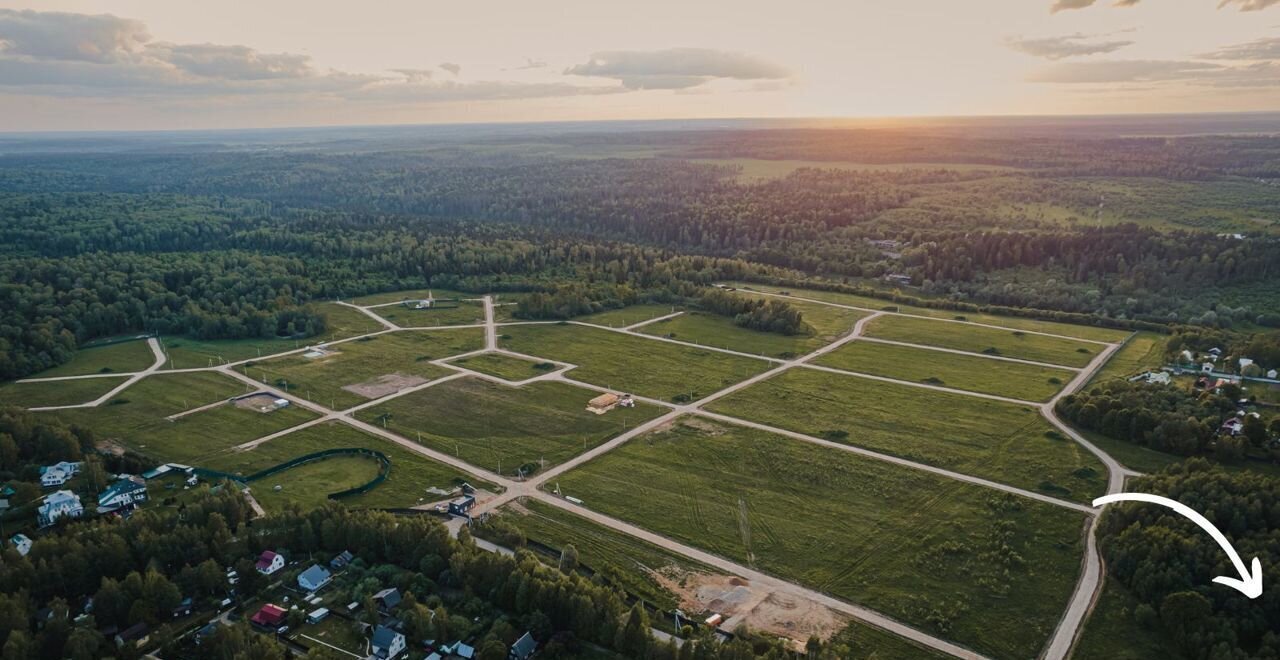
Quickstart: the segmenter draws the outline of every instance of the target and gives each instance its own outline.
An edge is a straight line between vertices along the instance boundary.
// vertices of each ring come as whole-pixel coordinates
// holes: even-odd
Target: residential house
[[[1202,372],[1206,373],[1210,373],[1214,371],[1215,365],[1211,362],[1204,362],[1201,368]]]
[[[273,629],[283,624],[287,615],[287,610],[280,606],[273,604],[266,604],[250,618],[250,622],[256,626]]]
[[[375,630],[372,637],[370,659],[383,660],[391,660],[405,651],[406,647],[406,640],[404,635],[386,626],[379,625]]]
[[[115,641],[118,647],[130,642],[134,642],[138,646],[144,645],[148,638],[149,627],[145,624],[140,622],[122,631],[115,636]]]
[[[147,489],[143,479],[136,476],[127,476],[108,486],[98,497],[98,513],[104,513],[128,507],[147,500]]]
[[[317,624],[327,618],[330,612],[327,608],[321,607],[307,614],[307,622],[310,624]]]
[[[40,467],[40,478],[42,486],[47,488],[60,486],[64,484],[76,475],[80,470],[82,464],[78,462],[62,461],[52,465]]]
[[[1219,430],[1220,433],[1227,434],[1232,436],[1239,435],[1243,429],[1243,421],[1238,417],[1232,417],[1223,422]]]
[[[1142,381],[1148,384],[1156,384],[1167,385],[1171,383],[1171,377],[1169,373],[1162,371],[1148,371],[1130,378],[1130,382]]]
[[[32,539],[24,534],[19,533],[10,538],[10,542],[21,556],[26,556],[30,551],[33,543]]]
[[[332,575],[329,570],[317,564],[314,564],[308,568],[297,576],[297,582],[300,588],[309,592],[315,591],[329,583],[332,579]]]
[[[510,646],[508,656],[508,660],[529,660],[533,655],[536,650],[537,645],[530,632],[526,632]]]
[[[193,609],[193,599],[189,597],[183,599],[177,607],[173,609],[172,613],[174,618],[177,618],[190,615]]]
[[[386,588],[374,594],[373,598],[380,612],[388,613],[395,609],[401,602],[402,597],[398,589],[394,588]]]
[[[44,503],[39,506],[37,512],[37,522],[42,527],[49,526],[64,518],[78,518],[82,516],[84,511],[79,497],[68,490],[61,490],[44,497]]]
[[[329,563],[330,567],[334,570],[340,570],[347,566],[354,559],[354,555],[349,551],[344,551],[333,558]]]
[[[1248,358],[1240,357],[1238,361],[1239,368],[1243,371],[1245,368],[1250,366],[1254,364],[1254,360]]]
[[[469,512],[474,506],[476,502],[475,497],[469,495],[451,501],[448,506],[448,512],[453,515],[462,516],[469,516]]]
[[[271,575],[282,569],[285,565],[285,559],[281,554],[271,551],[264,551],[257,560],[255,567],[258,572],[264,575]]]
[[[9,484],[0,485],[0,512],[9,509],[11,505],[10,499],[16,494],[16,490]]]
[[[452,646],[443,648],[447,654],[466,660],[471,660],[475,655],[475,648],[458,640]]]

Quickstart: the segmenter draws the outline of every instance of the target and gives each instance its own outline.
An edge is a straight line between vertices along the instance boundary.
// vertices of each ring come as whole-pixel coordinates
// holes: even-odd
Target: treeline
[[[787,335],[809,334],[813,330],[804,320],[801,312],[784,301],[749,298],[719,289],[711,289],[702,295],[698,302],[701,307],[715,314],[731,317],[736,325],[750,329]]]
[[[1109,574],[1141,602],[1132,613],[1137,623],[1162,635],[1182,656],[1193,659],[1244,659],[1280,657],[1280,632],[1275,625],[1280,618],[1280,600],[1267,594],[1253,601],[1237,591],[1211,582],[1217,576],[1239,577],[1219,546],[1204,530],[1167,508],[1141,503],[1109,506],[1099,521],[1098,540]],[[1245,471],[1228,472],[1198,458],[1173,465],[1158,475],[1139,478],[1128,489],[1166,496],[1181,502],[1208,518],[1227,536],[1246,561],[1257,556],[1265,568],[1280,563],[1280,546],[1274,541],[1280,530],[1280,480]]]

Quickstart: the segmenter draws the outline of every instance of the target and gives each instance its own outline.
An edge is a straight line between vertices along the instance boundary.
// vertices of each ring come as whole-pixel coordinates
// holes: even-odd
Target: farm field
[[[1021,333],[1017,330],[999,330],[991,328],[894,315],[874,319],[865,326],[865,336],[890,340],[934,346],[976,353],[983,353],[1074,367],[1084,367],[1102,349],[1100,345],[1047,336]]]
[[[903,380],[933,384],[965,390],[1040,402],[1047,401],[1075,376],[1072,371],[903,346],[855,340],[814,360],[814,364]]]
[[[806,369],[793,369],[709,404],[708,410],[860,447],[1076,501],[1087,502],[1104,491],[1105,467],[1081,446],[1061,435],[1032,407]]]
[[[558,478],[562,492],[583,498],[587,507],[637,524],[664,535],[870,607],[928,631],[945,632],[947,637],[997,658],[1033,658],[1050,635],[1072,591],[1079,568],[1083,514],[755,430],[686,418],[669,427],[636,439]]]
[[[681,311],[684,307],[662,304],[641,304],[608,310],[576,317],[572,320],[617,328],[624,327],[670,314],[674,311]]]
[[[696,399],[768,369],[771,364],[765,361],[647,339],[609,331],[568,324],[552,325],[506,326],[500,343],[503,347],[518,352],[580,365],[568,373],[568,377],[597,385],[670,401]]]
[[[402,327],[409,328],[422,328],[461,325],[472,325],[484,322],[484,308],[482,303],[474,301],[462,301],[455,307],[442,307],[420,310],[395,305],[373,309],[374,313]]]
[[[453,372],[429,362],[480,349],[484,346],[483,330],[475,328],[449,330],[391,333],[349,341],[329,347],[327,356],[312,358],[299,354],[246,364],[247,374],[333,409],[345,409],[394,392],[401,388],[429,381]]]
[[[504,475],[515,475],[522,467],[528,475],[539,470],[543,459],[548,466],[558,464],[662,413],[657,407],[641,403],[630,409],[617,408],[603,415],[596,415],[585,410],[587,402],[598,393],[559,382],[536,382],[520,387],[510,387],[475,378],[463,378],[420,390],[362,410],[356,417],[372,424],[384,425],[390,430],[438,451],[455,456],[485,470],[497,472],[500,463]]]
[[[33,383],[25,383],[11,382],[0,385],[0,406],[9,405],[24,407],[34,407],[76,405],[94,400],[125,382],[128,377],[122,376]]]
[[[102,406],[41,413],[94,429],[100,439],[115,442],[163,462],[191,463],[204,456],[313,419],[316,414],[295,406],[264,413],[227,403],[169,421],[166,417],[245,393],[245,385],[224,375],[212,372],[157,374],[139,381]]]
[[[451,491],[464,480],[481,489],[492,486],[387,440],[364,432],[339,422],[327,422],[304,428],[261,444],[248,451],[228,451],[203,459],[198,466],[230,473],[248,475],[306,454],[333,448],[366,448],[381,452],[391,458],[391,470],[386,480],[369,492],[342,499],[345,505],[359,507],[409,507],[444,499],[448,496],[428,492],[428,487]],[[318,506],[326,501],[329,493],[367,483],[377,474],[377,461],[356,457],[327,459],[318,463],[281,472],[252,485],[255,497],[268,509],[295,501],[305,507]],[[276,483],[284,486],[279,494],[271,489]],[[332,466],[309,470],[313,466]]]
[[[956,319],[1001,326],[1016,329],[1043,332],[1097,341],[1115,342],[1123,340],[1129,333],[1124,330],[1050,321],[1028,318],[1005,316],[976,312],[929,308],[897,303],[891,300],[838,292],[782,287],[753,283],[730,282],[729,285],[737,287],[742,294],[749,295],[753,291],[771,293],[789,292],[791,296],[876,310],[895,309],[905,314],[944,319]]]
[[[155,359],[146,339],[137,339],[105,345],[79,349],[68,362],[31,376],[35,378],[61,377],[105,373],[126,373],[144,370],[152,365]]]
[[[559,368],[556,364],[545,362],[536,362],[499,353],[485,353],[477,355],[454,360],[449,363],[488,375],[514,382],[522,381]]]
[[[702,312],[687,312],[674,318],[656,322],[639,328],[640,333],[657,336],[668,336],[676,340],[778,358],[790,358],[810,352],[830,342],[834,337],[821,335],[816,332],[812,334],[790,336],[740,327],[729,317]],[[849,311],[852,316],[844,332],[851,330],[858,317],[856,312]]]
[[[169,369],[196,368],[212,366],[225,362],[236,362],[383,330],[383,325],[358,310],[333,303],[322,303],[317,306],[326,314],[328,326],[322,335],[305,339],[256,338],[228,340],[202,340],[181,336],[161,336],[160,340],[168,358],[164,368]]]
[[[1164,363],[1164,336],[1157,333],[1143,331],[1136,334],[1114,353],[1090,381],[1090,384],[1103,382],[1109,380],[1129,377],[1150,370],[1158,370]]]

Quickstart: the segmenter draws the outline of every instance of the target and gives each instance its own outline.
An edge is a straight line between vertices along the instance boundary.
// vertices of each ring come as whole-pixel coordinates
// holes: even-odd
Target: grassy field
[[[402,327],[417,328],[478,324],[484,322],[484,309],[482,303],[473,301],[463,301],[456,307],[444,307],[419,310],[398,306],[379,307],[371,311]]]
[[[587,403],[597,392],[557,382],[538,382],[517,388],[501,385],[475,378],[466,378],[445,383],[399,397],[361,411],[357,417],[370,423],[383,425],[383,415],[390,415],[385,421],[388,429],[438,451],[455,456],[484,469],[497,472],[501,461],[502,474],[513,475],[523,466],[527,474],[537,470],[544,458],[548,466],[558,464],[662,413],[657,407],[641,403],[631,409],[617,408],[603,415],[596,415],[585,410]]]
[[[870,337],[934,346],[978,353],[983,353],[1074,367],[1085,367],[1102,346],[1053,337],[1023,333],[1017,330],[1000,330],[991,328],[895,315],[874,319],[866,325],[865,334]]]
[[[666,400],[682,400],[687,397],[698,398],[768,369],[771,365],[764,361],[646,339],[605,330],[572,325],[504,326],[502,343],[503,347],[522,353],[581,365],[567,374],[572,378],[598,385]]]
[[[190,463],[210,454],[304,422],[315,417],[313,413],[294,405],[268,414],[225,404],[170,421],[165,417],[246,392],[243,384],[224,375],[210,372],[181,373],[149,376],[130,387],[102,406],[46,413],[67,421],[91,427],[101,439],[114,441],[159,460]]]
[[[449,362],[454,365],[510,381],[522,381],[560,368],[552,363],[531,361],[499,353],[485,353],[478,355],[459,359]]]
[[[657,336],[666,336],[683,341],[748,353],[783,358],[790,358],[808,353],[828,343],[837,337],[816,333],[791,336],[739,327],[730,317],[695,311],[686,313],[674,318],[649,324],[638,329],[641,333]],[[860,313],[849,310],[851,318],[844,330],[848,332],[856,321]]]
[[[383,326],[358,310],[333,303],[323,303],[316,306],[327,316],[327,330],[319,336],[302,339],[275,339],[201,340],[178,336],[165,336],[160,339],[169,358],[164,368],[171,369],[207,367],[224,362],[234,362],[301,348],[311,345],[383,330]]]
[[[342,500],[346,505],[361,507],[409,507],[445,499],[442,495],[430,493],[426,489],[431,487],[451,491],[463,480],[482,488],[492,486],[387,440],[358,430],[340,422],[327,422],[299,430],[264,443],[248,451],[230,451],[211,456],[198,463],[200,467],[247,475],[309,453],[334,448],[366,448],[382,452],[390,457],[392,467],[387,479],[369,492]],[[289,502],[296,502],[305,507],[317,506],[327,501],[327,494],[366,483],[377,474],[377,463],[370,459],[346,457],[324,461],[279,473],[252,485],[255,496],[269,510]],[[277,493],[271,489],[276,483],[284,487]]]
[[[421,332],[400,332],[359,339],[332,346],[328,356],[316,358],[293,355],[246,365],[248,375],[324,405],[336,409],[344,409],[369,401],[368,397],[342,388],[369,382],[383,376],[394,375],[413,376],[431,380],[453,372],[428,361],[481,349],[484,345],[483,329],[477,328]]]
[[[1099,600],[1087,621],[1072,657],[1078,660],[1147,660],[1153,658],[1177,659],[1181,656],[1162,631],[1145,628],[1135,620],[1134,611],[1139,602],[1123,587],[1108,577]]]
[[[1032,401],[1047,401],[1076,375],[1071,371],[902,346],[859,341],[853,341],[815,360],[815,364],[898,379],[932,384]]]
[[[1136,334],[1111,356],[1101,370],[1090,380],[1090,384],[1099,383],[1114,379],[1124,378],[1151,370],[1158,370],[1164,363],[1165,336],[1157,333],[1143,331]]]
[[[1059,434],[1034,408],[807,369],[794,369],[711,403],[712,411],[857,446],[1085,503],[1104,491],[1105,469],[1087,450]]]
[[[1064,509],[758,431],[693,420],[641,437],[557,479],[564,493],[583,498],[587,507],[630,521],[667,536],[867,606],[999,658],[1033,658],[1052,631],[1073,588],[1080,562],[1082,515]]]
[[[417,289],[397,291],[374,294],[359,297],[349,301],[356,305],[367,306],[400,302],[406,300],[419,300],[431,297],[439,299],[453,298],[464,299],[480,299],[484,294],[471,293],[439,288],[431,289]]]
[[[19,383],[13,382],[0,384],[0,406],[9,405],[24,407],[35,407],[73,405],[84,403],[94,400],[126,381],[127,377],[122,376],[35,383]]]
[[[677,306],[658,304],[642,304],[604,311],[577,317],[573,320],[610,327],[624,327],[673,313],[682,310],[683,306]]]
[[[155,360],[146,340],[137,339],[78,350],[68,362],[31,376],[40,378],[70,376],[105,373],[124,373],[140,371],[150,367]]]
[[[904,313],[934,318],[966,320],[1016,329],[1050,333],[1090,340],[1114,342],[1123,340],[1129,333],[1123,330],[1016,317],[1001,316],[977,312],[965,312],[900,304],[889,300],[836,292],[779,287],[754,283],[729,283],[745,294],[755,291],[772,293],[789,292],[792,296],[876,310],[896,309]]]

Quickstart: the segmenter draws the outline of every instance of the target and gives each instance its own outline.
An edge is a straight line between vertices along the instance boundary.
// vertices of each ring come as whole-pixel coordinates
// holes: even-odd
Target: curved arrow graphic
[[[1206,531],[1225,551],[1242,578],[1238,579],[1222,576],[1213,578],[1213,582],[1225,585],[1239,591],[1251,599],[1256,599],[1261,595],[1263,588],[1260,560],[1256,557],[1252,558],[1251,571],[1247,569],[1239,554],[1221,531],[1202,515],[1184,504],[1162,496],[1140,493],[1119,493],[1096,498],[1092,503],[1094,507],[1121,501],[1136,501],[1157,504],[1167,507],[1186,517]]]

